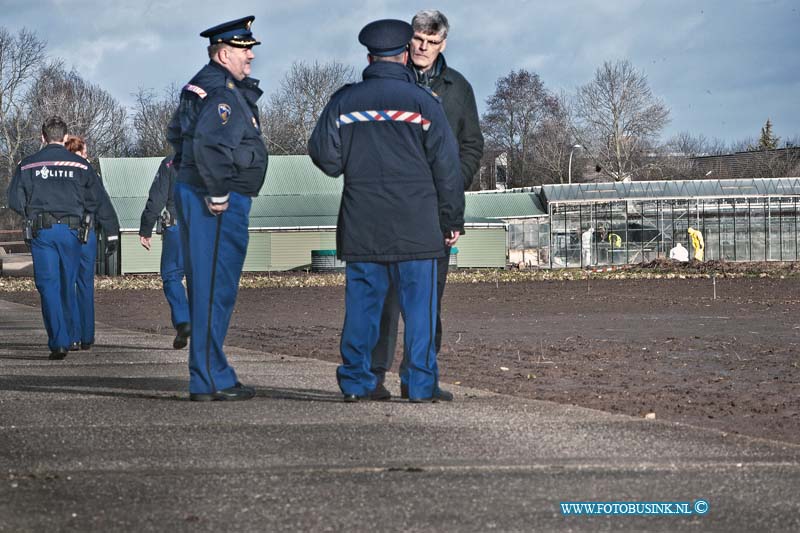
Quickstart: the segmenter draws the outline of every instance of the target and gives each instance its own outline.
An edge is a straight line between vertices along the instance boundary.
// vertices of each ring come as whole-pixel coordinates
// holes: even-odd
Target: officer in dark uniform
[[[187,344],[191,331],[188,301],[183,283],[184,271],[183,250],[177,220],[174,196],[176,176],[172,155],[162,160],[151,186],[145,208],[141,216],[139,233],[141,245],[149,251],[151,247],[152,231],[158,220],[157,230],[162,236],[160,271],[164,293],[171,309],[171,321],[177,333],[173,343],[173,348],[182,350]]]
[[[210,28],[199,34],[211,40],[208,49],[210,62],[200,70],[182,90],[179,107],[168,128],[169,138],[175,150],[177,177],[174,194],[185,261],[191,328],[189,365],[190,375],[190,399],[194,401],[227,400],[246,400],[255,396],[255,389],[240,384],[223,351],[223,344],[233,310],[248,243],[249,214],[253,197],[257,195],[265,178],[268,154],[261,135],[257,102],[262,93],[257,80],[250,78],[250,63],[254,57],[252,47],[259,44],[250,31],[253,15]]]
[[[344,186],[337,227],[337,252],[346,262],[346,313],[340,346],[343,363],[337,370],[337,379],[346,401],[387,399],[388,395],[376,394],[377,379],[370,369],[370,355],[378,339],[381,310],[390,283],[396,288],[405,324],[405,341],[410,359],[401,373],[401,382],[407,389],[410,402],[437,401],[438,371],[434,341],[437,303],[436,280],[436,259],[445,255],[444,246],[454,244],[463,229],[464,194],[457,145],[439,101],[431,92],[416,85],[413,73],[405,65],[408,58],[407,46],[413,33],[410,24],[397,20],[380,20],[363,27],[358,40],[368,48],[370,64],[363,72],[363,82],[344,87],[334,94],[320,117],[309,142],[309,153],[316,166],[332,177],[344,174]]]
[[[98,174],[95,191],[98,202],[98,209],[95,214],[85,213],[79,233],[82,242],[75,290],[73,294],[65,296],[65,301],[70,301],[70,311],[68,318],[72,334],[72,343],[70,350],[89,350],[94,343],[95,337],[94,274],[98,246],[96,229],[97,225],[105,232],[106,238],[105,254],[110,255],[116,252],[119,234],[119,220]],[[86,144],[83,138],[70,135],[65,145],[68,150],[88,160]]]
[[[70,302],[66,299],[74,295],[81,244],[78,233],[84,213],[97,212],[97,175],[87,160],[63,147],[67,133],[66,123],[59,117],[49,117],[42,126],[42,140],[47,145],[35,154],[22,160],[17,168],[8,191],[10,207],[26,219],[26,239],[30,239],[34,268],[35,283],[41,297],[42,310],[50,351],[50,359],[64,359],[71,344],[72,334],[68,317]]]

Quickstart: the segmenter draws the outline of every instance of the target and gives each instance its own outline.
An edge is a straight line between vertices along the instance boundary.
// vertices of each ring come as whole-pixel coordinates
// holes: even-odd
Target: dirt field
[[[638,417],[653,413],[658,418],[800,444],[800,323],[800,283],[799,279],[716,279],[716,300],[712,279],[539,281],[518,283],[449,283],[444,300],[445,337],[439,361],[443,381],[525,397],[579,405]],[[338,361],[338,339],[343,317],[343,286],[310,288],[242,289],[227,344],[289,355]],[[160,291],[100,290],[97,294],[97,319],[119,327],[171,334],[168,307]],[[36,292],[0,293],[0,298],[38,306]]]

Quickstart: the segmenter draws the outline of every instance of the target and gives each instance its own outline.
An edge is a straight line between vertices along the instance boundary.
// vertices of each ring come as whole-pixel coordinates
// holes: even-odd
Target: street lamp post
[[[578,148],[582,148],[582,145],[578,144],[576,144],[572,146],[572,148],[570,154],[568,168],[568,184],[571,184],[571,170],[573,154],[575,149]]]

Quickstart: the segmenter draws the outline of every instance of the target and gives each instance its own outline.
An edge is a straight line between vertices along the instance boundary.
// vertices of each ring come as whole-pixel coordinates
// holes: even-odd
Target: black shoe
[[[256,393],[255,389],[237,382],[233,387],[232,387],[211,393],[190,393],[190,401],[240,401],[249,400],[255,397]]]
[[[68,348],[58,347],[49,354],[49,360],[62,360],[66,357],[68,352]]]
[[[81,342],[80,345],[80,349],[83,350],[90,350],[93,344],[94,343],[85,343]]]
[[[182,349],[186,347],[191,333],[191,325],[187,322],[177,324],[176,329],[177,334],[173,342],[173,349]]]
[[[433,401],[446,401],[448,402],[453,401],[454,397],[452,393],[446,390],[437,387],[433,397],[427,400],[428,402]],[[408,392],[408,386],[401,383],[401,399],[409,399]],[[420,403],[416,399],[414,400],[410,400],[414,403]]]
[[[391,397],[391,393],[386,388],[382,382],[379,382],[375,389],[369,394],[369,399],[372,401],[388,401]]]
[[[432,398],[410,398],[409,401],[411,403],[434,403],[438,401],[435,397],[430,397]]]
[[[76,341],[72,343],[69,348],[69,351],[76,351],[80,350],[80,343],[77,341]]]
[[[365,396],[360,396],[353,394],[344,394],[343,397],[345,403],[353,403],[361,401],[386,401],[391,398],[391,394],[382,383],[378,383],[375,389]]]

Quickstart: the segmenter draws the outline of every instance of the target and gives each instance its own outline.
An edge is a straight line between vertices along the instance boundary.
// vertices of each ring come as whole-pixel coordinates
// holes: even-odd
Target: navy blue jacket
[[[309,141],[309,154],[316,165],[329,176],[344,175],[344,186],[337,227],[337,253],[344,261],[387,262],[440,257],[444,255],[443,232],[463,229],[464,196],[457,144],[439,101],[428,91],[417,86],[413,72],[400,63],[375,62],[364,70],[362,82],[344,87],[334,94],[322,114]]]
[[[141,216],[139,235],[145,237],[151,237],[153,228],[158,218],[166,207],[171,220],[176,220],[177,216],[174,198],[174,187],[176,179],[172,155],[163,159],[155,176],[151,186],[145,208]]]
[[[175,151],[175,161],[178,173],[177,180],[197,187],[212,197],[224,197],[230,192],[237,192],[249,196],[256,196],[265,178],[268,156],[266,147],[262,138],[256,102],[263,92],[258,88],[258,80],[247,78],[237,82],[224,67],[212,61],[199,71],[182,90],[179,106],[168,128],[168,138]]]
[[[95,213],[99,206],[98,187],[102,188],[96,173],[87,160],[68,150],[61,144],[51,143],[36,153],[22,160],[16,170],[8,190],[9,207],[27,220],[32,219],[40,214],[47,213],[57,217],[70,215],[80,217],[86,212]]]

